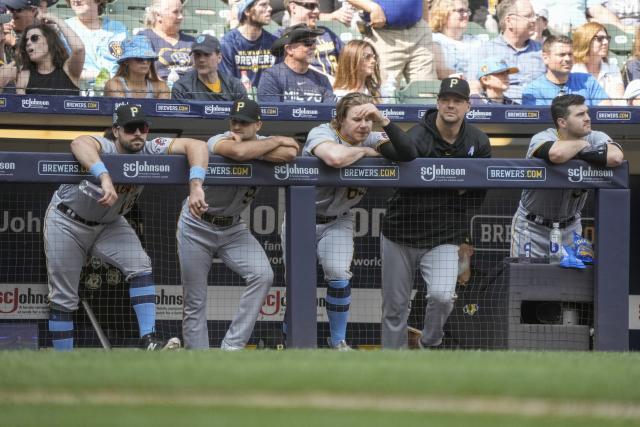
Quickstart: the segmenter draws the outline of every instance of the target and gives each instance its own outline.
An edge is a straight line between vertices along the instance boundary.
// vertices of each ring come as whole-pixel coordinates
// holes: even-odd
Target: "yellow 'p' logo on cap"
[[[457,85],[459,81],[458,79],[454,78],[452,78],[450,82],[450,88],[451,88]]]
[[[244,102],[238,102],[236,109],[236,112],[238,112],[242,109],[244,108],[245,104]]]
[[[132,117],[134,117],[138,114],[139,110],[139,108],[134,106],[130,108],[131,113]]]

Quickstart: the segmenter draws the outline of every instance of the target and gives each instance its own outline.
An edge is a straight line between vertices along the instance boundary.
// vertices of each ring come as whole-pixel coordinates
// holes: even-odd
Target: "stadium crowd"
[[[378,103],[395,103],[399,92],[410,93],[409,97],[432,100],[437,83],[448,76],[466,79],[471,85],[472,103],[525,104],[548,105],[557,94],[573,93],[583,95],[591,105],[632,105],[637,95],[635,80],[640,79],[640,4],[635,0],[573,0],[568,3],[545,0],[403,0],[399,1],[379,0],[230,0],[226,4],[216,0],[149,0],[140,17],[117,12],[115,5],[140,4],[131,0],[65,0],[65,5],[53,0],[1,0],[0,16],[3,32],[0,65],[0,88],[9,93],[69,94],[232,101],[246,97],[268,102],[333,102],[352,90],[372,95]],[[182,29],[197,12],[224,17],[224,28],[198,25]],[[44,35],[46,46],[38,43],[38,35]],[[43,26],[53,28],[54,38]]]

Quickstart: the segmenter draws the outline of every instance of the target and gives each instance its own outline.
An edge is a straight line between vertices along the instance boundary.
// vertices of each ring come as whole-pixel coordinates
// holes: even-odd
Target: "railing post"
[[[594,318],[595,330],[594,349],[602,351],[627,351],[629,347],[628,325],[629,307],[629,250],[630,228],[630,189],[602,189],[596,191],[596,215],[595,300]]]
[[[317,348],[316,261],[315,203],[316,189],[312,186],[289,186],[286,193],[286,271],[287,303],[287,347],[292,348]]]

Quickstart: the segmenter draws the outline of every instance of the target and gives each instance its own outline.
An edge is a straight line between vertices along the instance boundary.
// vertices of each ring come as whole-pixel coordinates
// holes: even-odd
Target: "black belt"
[[[535,223],[539,225],[542,225],[548,228],[552,228],[554,223],[558,223],[560,228],[565,228],[574,222],[576,218],[573,216],[564,220],[553,220],[545,218],[539,215],[531,214],[527,214],[525,218],[530,221]]]
[[[64,214],[66,216],[73,220],[92,227],[96,226],[101,225],[101,223],[87,220],[81,217],[73,210],[63,203],[59,203],[57,206],[57,210]]]
[[[228,227],[234,224],[236,218],[232,216],[226,216],[214,215],[205,213],[201,215],[201,219],[206,222],[212,225],[222,227]]]

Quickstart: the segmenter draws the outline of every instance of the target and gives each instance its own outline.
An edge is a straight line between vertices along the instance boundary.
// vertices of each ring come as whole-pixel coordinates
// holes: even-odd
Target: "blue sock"
[[[349,314],[349,310],[351,299],[351,289],[349,280],[331,280],[327,289],[326,302],[326,309],[329,320],[332,346],[346,339],[346,331]]]
[[[56,351],[72,351],[74,343],[73,340],[74,331],[73,314],[72,312],[64,311],[59,309],[51,308],[50,310],[48,326],[53,346]]]
[[[133,307],[137,317],[139,328],[141,338],[142,337],[155,331],[156,312],[155,297],[155,286],[152,274],[131,278],[129,291],[131,303]]]

